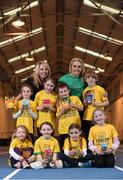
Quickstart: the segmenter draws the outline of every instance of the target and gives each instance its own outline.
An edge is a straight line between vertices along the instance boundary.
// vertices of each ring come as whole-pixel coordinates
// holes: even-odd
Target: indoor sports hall
[[[123,1],[121,0],[36,0],[1,0],[0,3],[0,179],[6,180],[13,179],[116,179],[123,179]],[[46,80],[50,77],[54,79],[57,85],[60,78],[65,75],[68,74],[72,76],[72,65],[71,63],[74,58],[82,61],[83,63],[83,71],[81,68],[81,77],[78,75],[79,80],[85,83],[84,87],[86,90],[88,82],[84,82],[84,76],[86,71],[91,70],[98,76],[97,84],[105,89],[105,96],[108,100],[108,104],[105,106],[106,116],[106,123],[111,124],[116,130],[120,145],[116,151],[115,164],[113,168],[103,167],[101,168],[92,166],[76,167],[65,167],[60,169],[52,168],[36,169],[14,168],[10,167],[9,158],[10,158],[9,151],[10,144],[17,125],[17,118],[14,118],[13,114],[17,109],[17,104],[23,96],[18,96],[22,88],[22,84],[26,82],[27,83],[28,78],[33,77],[32,85],[31,89],[33,89],[33,101],[37,92],[42,91],[45,86]],[[41,60],[47,66],[43,75],[42,76],[42,80],[36,73],[37,65]],[[37,126],[33,122],[33,129],[30,134],[33,135],[33,143],[37,136],[38,131],[36,131]],[[58,137],[60,133],[58,131],[59,121],[57,121],[57,115],[55,114],[56,119],[55,130],[55,136]],[[70,79],[72,88],[70,86],[71,95],[74,88],[78,89],[76,81],[71,81]],[[84,104],[86,100],[81,90],[81,96],[79,100]],[[36,115],[31,111],[30,116],[36,119],[39,110],[37,110]],[[80,113],[81,123],[83,123],[83,113]],[[48,95],[44,102],[49,104]],[[24,105],[26,104],[30,110],[30,104],[26,101]],[[88,98],[93,98],[93,102],[96,101],[93,95]],[[85,108],[83,112],[85,112],[86,106],[82,106]],[[52,107],[52,112],[57,112],[53,109]],[[16,117],[20,115],[16,113]],[[68,79],[67,83],[70,83]],[[57,109],[57,104],[55,108]]]

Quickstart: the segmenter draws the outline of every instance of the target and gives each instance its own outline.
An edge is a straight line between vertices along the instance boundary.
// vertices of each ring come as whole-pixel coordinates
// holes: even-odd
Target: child
[[[31,93],[32,95],[32,90],[30,85],[28,84],[23,84],[21,88],[21,92],[23,99],[17,102],[17,112],[13,114],[13,118],[16,119],[17,119],[16,126],[23,125],[24,125],[28,128],[31,138],[33,138],[33,119],[36,119],[37,118],[36,109],[35,103],[31,100],[30,99]]]
[[[56,115],[58,120],[59,120],[58,125],[58,130],[60,135],[59,136],[59,141],[61,149],[61,151],[64,143],[64,139],[68,136],[68,130],[70,125],[74,123],[76,123],[81,126],[80,116],[79,115],[79,111],[81,111],[83,110],[83,106],[81,101],[80,100],[77,96],[70,96],[70,92],[67,84],[63,83],[59,83],[61,84],[58,84],[58,89],[59,97],[57,105],[57,111]]]
[[[35,101],[37,108],[37,109],[39,113],[37,121],[37,129],[38,137],[40,137],[40,125],[44,122],[46,121],[51,123],[53,126],[54,129],[55,127],[55,118],[56,104],[56,100],[57,96],[56,95],[53,91],[55,86],[55,83],[53,79],[49,78],[48,78],[44,84],[44,90],[41,91],[36,94]]]
[[[97,167],[114,167],[115,161],[115,152],[119,146],[118,134],[114,126],[105,122],[106,118],[105,112],[101,109],[95,109],[93,113],[94,119],[94,121],[97,123],[90,129],[89,138],[89,149],[92,150],[93,153],[95,157],[94,165]]]
[[[109,104],[107,94],[105,90],[100,86],[96,84],[97,80],[98,80],[97,75],[94,70],[89,70],[87,71],[86,72],[84,78],[88,85],[88,87],[86,87],[83,93],[83,96],[85,108],[83,119],[83,130],[87,141],[88,139],[88,137],[89,131],[92,125],[92,122],[91,122],[93,118],[92,117],[92,116],[94,109],[98,107],[103,109],[105,107]]]
[[[58,153],[59,160],[60,158],[63,162],[67,163],[68,166],[73,167],[82,167],[86,165],[87,165],[87,163],[84,162],[86,162],[91,165],[91,161],[88,161],[94,158],[93,157],[92,153],[88,154],[87,153],[87,147],[85,138],[81,136],[82,134],[80,126],[77,124],[71,124],[69,128],[68,135],[69,133],[68,138],[65,139],[64,148],[64,154],[62,153]]]
[[[29,159],[33,153],[33,147],[29,134],[28,130],[25,126],[21,125],[17,127],[15,133],[13,135],[12,141],[10,145],[9,151],[10,157],[10,165],[14,168],[30,168],[29,162],[28,161]]]
[[[36,162],[30,163],[31,167],[36,169],[49,167],[54,168],[62,168],[62,161],[57,159],[57,154],[60,150],[59,151],[59,146],[57,140],[53,137],[51,135],[53,132],[53,128],[52,124],[48,122],[45,122],[41,124],[40,129],[42,136],[37,139],[35,143],[34,152],[35,157],[36,155]]]

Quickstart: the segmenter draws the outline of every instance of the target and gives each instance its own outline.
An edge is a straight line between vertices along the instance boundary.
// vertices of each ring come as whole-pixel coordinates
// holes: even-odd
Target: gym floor
[[[116,157],[116,164],[114,168],[95,168],[91,167],[85,168],[72,168],[54,169],[42,169],[38,170],[30,169],[14,169],[8,166],[8,157],[9,159],[8,151],[8,147],[2,146],[0,146],[0,179],[6,180],[13,179],[94,179],[113,179],[117,180],[119,179],[123,179],[123,145],[121,145],[117,152]]]

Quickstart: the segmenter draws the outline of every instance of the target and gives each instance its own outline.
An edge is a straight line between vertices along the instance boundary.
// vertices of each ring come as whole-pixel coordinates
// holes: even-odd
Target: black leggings
[[[94,166],[97,167],[101,167],[99,168],[104,167],[114,167],[115,162],[115,158],[113,153],[108,154],[100,155],[96,154],[94,160]]]
[[[83,120],[82,123],[82,129],[84,133],[85,138],[88,145],[88,137],[90,129],[93,125],[91,121]]]
[[[92,153],[88,153],[85,157],[81,157],[77,159],[73,158],[72,158],[68,156],[63,153],[59,152],[61,153],[58,153],[58,158],[64,162],[65,162],[71,167],[78,167],[78,163],[80,162],[84,163],[90,161],[88,160],[93,160],[93,154]]]

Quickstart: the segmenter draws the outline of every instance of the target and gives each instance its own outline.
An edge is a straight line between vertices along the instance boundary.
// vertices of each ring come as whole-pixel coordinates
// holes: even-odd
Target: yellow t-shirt
[[[107,149],[108,148],[112,148],[111,147],[113,143],[114,138],[118,136],[118,134],[114,126],[110,124],[105,124],[104,126],[100,126],[96,125],[91,128],[89,134],[89,140],[93,141],[94,145],[98,148],[100,149],[102,148],[102,144],[106,144]]]
[[[19,148],[22,154],[22,156],[26,157],[26,158],[30,157],[31,151],[30,153],[30,149],[27,148],[33,148],[33,145],[31,141],[27,139],[26,139],[23,141],[21,141],[17,138],[16,138],[12,140],[10,144],[10,149],[13,148]]]
[[[54,109],[56,106],[56,102],[57,96],[54,92],[52,93],[47,93],[43,90],[39,92],[38,92],[35,97],[35,100],[36,106],[39,106],[43,104],[44,103],[49,103]],[[53,126],[55,129],[55,113],[53,111],[49,111],[50,110],[46,111],[39,111],[38,114],[37,124],[36,127],[40,127],[40,125],[44,122],[50,122]]]
[[[83,92],[83,99],[86,99],[88,95],[89,96],[93,97],[92,98],[92,102],[94,100],[95,102],[102,103],[106,101],[107,101],[107,95],[105,89],[98,85],[96,85],[92,87],[86,87],[84,91]],[[94,111],[96,107],[94,107],[91,103],[89,104],[88,104],[84,111],[83,121],[84,120],[86,120],[91,121],[92,119],[93,111]]]
[[[42,136],[38,138],[35,143],[34,148],[34,154],[36,155],[40,154],[44,157],[46,150],[49,154],[50,152],[50,155],[53,155],[53,153],[57,153],[60,152],[58,141],[53,137],[51,135],[51,138],[47,140],[42,137],[44,136]]]
[[[69,126],[74,123],[79,124],[81,127],[81,123],[79,113],[77,109],[75,108],[73,108],[69,110],[65,113],[59,118],[58,128],[59,134],[67,134],[68,132]],[[79,106],[83,106],[82,103],[78,97],[74,96],[70,96],[70,102]],[[61,102],[60,102],[57,108],[56,118],[58,116],[59,112],[60,112],[62,107],[63,107],[63,103]]]
[[[30,134],[31,132],[33,135],[33,119],[30,115],[27,109],[24,109],[23,113],[17,118],[16,126],[23,125],[25,125],[28,129]],[[32,111],[36,114],[37,114],[35,102],[34,104],[34,101],[30,100],[30,107]],[[21,105],[22,101],[23,100],[17,102],[17,112],[21,107]]]
[[[70,157],[78,159],[80,155],[83,150],[83,149],[87,149],[87,144],[85,138],[82,137],[81,139],[81,137],[77,140],[79,141],[73,141],[70,137],[70,141],[69,138],[65,139],[64,145],[63,149],[66,150],[70,151],[68,150],[73,150],[77,153],[73,156],[70,156]]]

